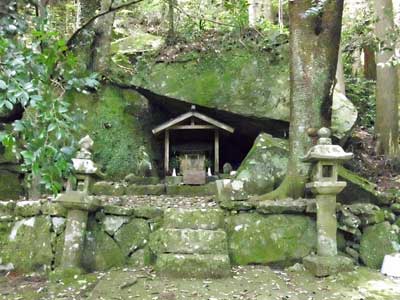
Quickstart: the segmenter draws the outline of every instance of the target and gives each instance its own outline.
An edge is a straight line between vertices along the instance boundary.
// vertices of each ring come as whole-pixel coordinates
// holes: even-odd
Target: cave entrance
[[[196,111],[196,107],[193,105],[190,111],[174,118],[158,126],[152,130],[154,135],[159,135],[164,133],[164,175],[167,176],[173,174],[173,176],[177,170],[183,177],[184,184],[205,184],[207,175],[205,171],[213,169],[216,176],[219,172],[220,168],[220,136],[234,133],[234,128],[217,120]]]

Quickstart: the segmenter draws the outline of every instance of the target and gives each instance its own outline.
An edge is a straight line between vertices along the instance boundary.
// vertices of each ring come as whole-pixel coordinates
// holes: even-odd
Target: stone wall
[[[64,242],[64,235],[67,211],[55,202],[43,201],[0,201],[0,265],[3,269],[9,267],[21,272],[42,271],[49,271],[59,266],[62,254]],[[146,247],[150,233],[160,226],[162,211],[155,208],[139,209],[132,209],[109,205],[89,217],[89,222],[86,234],[85,249],[82,255],[83,266],[87,271],[106,270],[112,267],[127,265],[142,265],[150,262],[151,256]]]
[[[236,205],[226,205],[223,210],[224,220],[222,227],[227,237],[229,257],[232,265],[263,264],[277,264],[285,266],[292,264],[316,250],[315,202],[311,199],[276,201],[257,207],[238,201]],[[64,242],[64,235],[67,211],[58,204],[48,200],[39,201],[0,201],[0,270],[13,269],[20,272],[47,271],[57,268],[60,264]],[[146,206],[132,207],[118,206],[117,201],[112,204],[104,204],[101,210],[90,214],[82,259],[83,266],[86,271],[105,270],[115,267],[127,265],[137,266],[150,265],[156,260],[148,244],[153,234],[162,232],[165,208]],[[372,268],[379,268],[383,260],[383,256],[400,250],[399,240],[400,210],[399,202],[383,208],[372,204],[339,205],[337,210],[338,222],[338,249],[342,254],[352,258],[356,262]],[[208,208],[197,208],[200,213]],[[190,222],[196,222],[192,217]]]

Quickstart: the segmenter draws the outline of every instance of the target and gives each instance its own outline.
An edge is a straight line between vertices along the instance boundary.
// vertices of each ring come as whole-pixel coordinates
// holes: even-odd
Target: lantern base
[[[352,259],[342,256],[325,256],[311,255],[304,258],[303,261],[305,268],[315,276],[318,277],[324,277],[336,274],[343,272],[347,272],[352,271],[354,267]]]

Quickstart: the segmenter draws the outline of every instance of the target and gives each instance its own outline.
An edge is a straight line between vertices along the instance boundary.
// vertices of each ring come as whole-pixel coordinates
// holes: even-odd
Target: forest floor
[[[205,300],[281,300],[285,299],[306,300],[323,300],[327,299],[344,300],[395,300],[400,299],[400,279],[394,279],[383,276],[379,272],[362,267],[356,269],[355,271],[325,278],[317,279],[303,269],[301,264],[284,270],[275,269],[265,266],[251,266],[234,268],[230,278],[208,280],[200,279],[172,279],[160,277],[149,268],[137,269],[123,269],[115,270],[105,273],[98,273],[79,276],[68,282],[49,280],[38,276],[18,277],[0,277],[0,299],[14,300],[65,299],[71,300],[76,299],[103,300],[123,299],[158,300],[178,300],[182,299]]]
[[[390,160],[381,155],[378,155],[376,151],[377,147],[377,142],[372,133],[362,128],[359,127],[354,129],[353,133],[351,138],[345,146],[346,151],[353,152],[355,156],[348,164],[347,167],[353,171],[366,178],[377,185],[377,189],[380,191],[400,189],[400,159],[396,160]]]

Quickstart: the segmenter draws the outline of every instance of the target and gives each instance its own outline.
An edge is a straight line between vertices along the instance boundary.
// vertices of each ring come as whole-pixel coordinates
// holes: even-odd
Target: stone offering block
[[[303,259],[303,263],[306,269],[311,272],[314,276],[319,277],[324,277],[336,274],[343,272],[348,272],[353,271],[354,267],[352,259],[342,256],[308,256]]]

